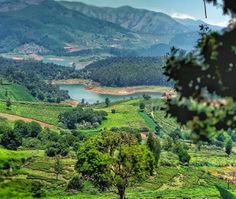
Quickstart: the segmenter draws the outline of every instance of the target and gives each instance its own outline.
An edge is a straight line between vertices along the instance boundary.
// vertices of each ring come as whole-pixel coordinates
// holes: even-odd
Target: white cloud
[[[183,13],[179,13],[175,12],[170,14],[171,16],[171,17],[175,18],[184,19],[196,19],[196,18],[190,15]]]
[[[229,24],[229,20],[225,20],[227,21],[221,21],[217,22],[213,21],[212,23],[210,20],[209,24],[218,26],[225,27]]]

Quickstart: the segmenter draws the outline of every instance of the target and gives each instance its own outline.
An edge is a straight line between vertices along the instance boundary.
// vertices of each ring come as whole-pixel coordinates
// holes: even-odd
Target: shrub
[[[38,181],[33,181],[31,185],[31,192],[33,197],[40,198],[44,196],[45,195],[43,190],[42,187],[43,187],[42,183],[41,183]]]
[[[78,176],[74,176],[69,182],[67,186],[67,191],[71,190],[82,191],[83,187],[84,187],[83,182],[83,180]]]
[[[63,156],[67,156],[69,152],[68,148],[65,146],[59,143],[54,143],[50,145],[46,148],[45,152],[47,156],[52,157],[59,155]]]

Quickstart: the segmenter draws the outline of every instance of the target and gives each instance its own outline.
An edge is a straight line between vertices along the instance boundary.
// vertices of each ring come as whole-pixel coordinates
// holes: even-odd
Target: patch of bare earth
[[[4,113],[0,113],[0,117],[1,117],[5,118],[11,121],[15,121],[20,120],[27,122],[32,122],[32,121],[36,122],[43,128],[52,128],[55,126],[46,123],[44,122],[43,122],[29,118],[24,117],[10,114]]]

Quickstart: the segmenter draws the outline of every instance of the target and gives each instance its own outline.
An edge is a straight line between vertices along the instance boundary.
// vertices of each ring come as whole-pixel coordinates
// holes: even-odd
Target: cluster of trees
[[[168,151],[170,151],[177,155],[178,155],[179,160],[182,164],[187,165],[188,165],[191,158],[191,157],[188,153],[188,151],[189,147],[184,143],[183,138],[183,134],[180,129],[175,129],[177,130],[172,131],[166,139],[163,145],[163,148]]]
[[[99,126],[100,125],[102,121],[106,119],[107,113],[104,111],[94,111],[91,109],[83,109],[83,108],[79,106],[73,109],[73,110],[62,113],[59,116],[59,121],[67,128],[72,129],[76,129],[77,127],[87,129],[91,128],[95,128]]]
[[[184,54],[178,50],[173,48],[171,53],[166,62],[165,73],[174,83],[174,87],[177,92],[177,98],[168,101],[168,113],[177,119],[180,124],[185,125],[191,130],[196,140],[209,141],[223,130],[224,131],[235,129],[236,125],[235,121],[236,109],[236,98],[235,81],[236,69],[235,65],[236,61],[236,44],[235,40],[236,36],[236,26],[235,22],[236,6],[235,1],[229,0],[223,0],[223,2],[216,0],[205,0],[204,2],[212,3],[218,6],[222,6],[223,13],[232,16],[232,22],[222,33],[210,32],[208,28],[201,26],[201,37],[199,40],[194,53]],[[223,189],[218,188],[223,198],[236,198],[234,196]],[[232,148],[232,141],[228,140],[226,147],[226,153],[230,155]]]
[[[74,76],[73,75],[74,69],[53,65],[55,64],[45,64],[41,62],[31,61],[17,61],[9,59],[0,58],[0,73],[8,79],[8,80],[21,85],[27,88],[32,95],[36,98],[42,101],[53,102],[59,102],[70,98],[67,91],[60,90],[58,86],[52,85],[50,82],[46,84],[45,80],[57,79],[66,78],[70,75]]]
[[[14,128],[12,128],[6,125],[1,126],[0,129],[0,144],[6,148],[6,149],[15,150],[23,144],[23,139],[26,138],[34,138],[38,137],[38,136],[42,130],[41,126],[38,123],[34,122],[26,123],[23,121],[20,120],[15,122]]]
[[[76,166],[77,171],[81,174],[83,178],[89,180],[97,187],[102,191],[104,191],[110,188],[115,187],[120,199],[125,199],[125,194],[126,188],[133,183],[140,181],[146,178],[147,176],[154,175],[156,163],[154,163],[158,161],[160,152],[160,143],[151,135],[150,135],[148,143],[146,146],[140,143],[140,142],[134,134],[129,134],[122,132],[104,132],[100,135],[94,138],[88,140],[80,145],[78,151],[77,156],[78,160]]]
[[[167,82],[167,78],[163,74],[163,61],[161,58],[147,57],[114,57],[96,62],[91,64],[84,69],[83,72],[87,72],[89,78],[100,83],[105,86],[112,86],[117,87],[126,86],[149,85],[170,85]]]

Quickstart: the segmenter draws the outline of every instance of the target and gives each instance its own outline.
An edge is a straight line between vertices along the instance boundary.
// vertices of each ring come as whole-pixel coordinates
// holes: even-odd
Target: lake
[[[138,93],[122,96],[111,95],[105,94],[101,94],[86,90],[84,85],[60,85],[60,89],[68,91],[71,98],[75,100],[82,101],[80,100],[85,99],[85,102],[87,102],[91,104],[98,102],[96,101],[103,102],[104,102],[107,97],[113,102],[118,101],[120,101],[126,99],[130,99],[131,97],[135,98],[142,97],[143,94],[147,94],[151,96],[153,97],[151,98],[159,98],[163,95],[160,93]]]

